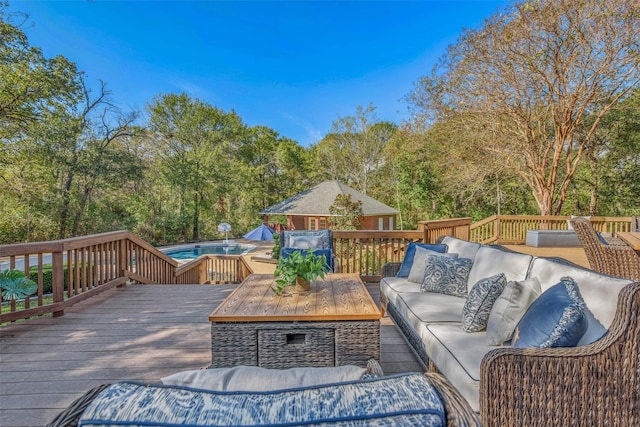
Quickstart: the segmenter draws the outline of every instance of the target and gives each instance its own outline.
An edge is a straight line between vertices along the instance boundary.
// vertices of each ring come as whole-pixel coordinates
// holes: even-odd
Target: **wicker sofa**
[[[503,272],[508,281],[521,281],[536,276],[543,292],[567,276],[574,279],[589,310],[595,319],[590,321],[587,334],[596,339],[592,344],[560,348],[515,348],[508,346],[488,346],[485,331],[470,333],[462,331],[461,320],[466,299],[434,292],[420,292],[421,284],[396,276],[401,264],[392,262],[384,266],[380,285],[382,307],[394,321],[418,356],[429,370],[440,372],[479,414],[484,426],[603,425],[640,425],[640,283],[597,273],[558,259],[536,257],[508,251],[499,247],[481,245],[446,236],[441,242],[446,245],[446,252],[474,260],[466,283],[470,290],[478,280]],[[606,328],[605,335],[598,339],[596,324]]]

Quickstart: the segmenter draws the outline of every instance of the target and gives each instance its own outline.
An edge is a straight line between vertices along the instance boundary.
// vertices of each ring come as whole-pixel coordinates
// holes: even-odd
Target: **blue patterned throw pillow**
[[[426,258],[424,278],[421,287],[421,292],[433,292],[446,294],[454,296],[463,297],[467,297],[467,281],[473,262],[470,258],[449,258],[441,256],[428,255]]]
[[[517,348],[536,347],[572,347],[576,345],[587,330],[588,320],[585,314],[586,306],[581,296],[576,282],[571,277],[563,277],[559,283],[546,290],[541,296],[534,301],[518,324],[513,337],[513,346]]]
[[[484,330],[487,326],[488,320],[494,303],[499,298],[507,283],[505,275],[501,273],[490,277],[479,280],[471,289],[462,311],[462,327],[465,332],[478,332]]]

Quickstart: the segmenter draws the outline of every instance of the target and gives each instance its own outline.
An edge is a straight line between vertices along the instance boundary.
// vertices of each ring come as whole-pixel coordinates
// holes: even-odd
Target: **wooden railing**
[[[333,234],[334,240],[334,251],[341,273],[359,273],[364,281],[374,281],[379,280],[382,266],[387,262],[395,262],[402,261],[406,244],[415,241],[424,241],[424,232],[419,230],[409,231],[342,231],[334,230]]]
[[[468,240],[472,219],[467,217],[468,218],[462,218],[438,220],[422,221],[418,223],[419,230],[424,234],[423,240],[428,243],[435,243],[438,238],[442,236],[451,236],[461,239]]]
[[[0,323],[52,313],[56,317],[64,314],[64,308],[131,280],[146,284],[191,284],[214,283],[240,283],[248,274],[249,269],[241,256],[225,255],[205,255],[191,262],[182,265],[128,231],[114,232],[55,241],[8,245],[0,245],[0,261],[8,264],[8,268],[21,270],[28,276],[33,277],[39,288],[33,296],[26,298],[19,304],[11,300],[8,312],[0,314]]]
[[[487,244],[495,243],[500,244],[525,244],[527,230],[567,230],[570,216],[546,216],[494,215],[471,225],[468,236],[466,240]],[[590,218],[591,223],[596,230],[602,232],[614,233],[620,231],[631,231],[633,217],[598,217],[594,216]]]
[[[51,313],[55,316],[62,316],[66,307],[130,280],[147,284],[174,284],[239,283],[251,273],[242,256],[232,255],[206,255],[182,265],[131,233],[124,231],[114,232],[55,241],[0,246],[0,259],[12,269],[17,268],[34,277],[38,285],[37,293],[20,304],[12,301],[8,312],[0,315],[0,323]],[[413,241],[434,243],[439,236],[447,235],[482,243],[525,243],[527,230],[548,229],[567,229],[567,216],[506,216],[493,216],[474,224],[467,218],[419,222],[419,230],[407,231],[334,231],[334,250],[341,272],[360,274],[365,281],[379,281],[382,267],[385,263],[402,261],[406,246]],[[599,232],[631,231],[632,217],[592,217],[591,222]]]

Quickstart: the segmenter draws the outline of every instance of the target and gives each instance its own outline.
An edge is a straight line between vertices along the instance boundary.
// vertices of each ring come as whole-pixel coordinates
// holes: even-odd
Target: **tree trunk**
[[[92,192],[93,184],[87,184],[84,189],[81,199],[80,198],[79,206],[74,217],[72,229],[72,235],[77,236],[79,231],[79,228],[83,214],[89,199]]]
[[[72,172],[68,172],[62,191],[62,203],[60,208],[59,219],[59,233],[58,238],[62,239],[66,238],[66,224],[69,214],[70,196],[70,192],[73,181],[74,176]]]
[[[198,192],[194,192],[194,206],[193,223],[192,227],[193,235],[193,240],[198,242],[199,238],[199,218],[201,203],[201,198]]]

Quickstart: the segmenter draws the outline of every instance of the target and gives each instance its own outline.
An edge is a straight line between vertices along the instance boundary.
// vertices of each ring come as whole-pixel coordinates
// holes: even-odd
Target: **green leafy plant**
[[[298,277],[310,282],[320,277],[324,279],[325,272],[327,271],[327,262],[324,255],[315,255],[313,248],[304,253],[298,249],[285,258],[280,258],[274,274],[279,278],[275,280],[276,286],[271,288],[277,295],[281,294],[285,287],[295,284]]]
[[[272,251],[272,258],[275,259],[279,259],[280,247],[280,237],[279,233],[273,233],[272,236],[274,240],[274,245]]]
[[[51,263],[47,264],[42,264],[42,278],[43,294],[47,294],[52,292],[53,286],[53,267]],[[68,272],[68,266],[66,262],[63,265],[63,272],[64,290],[66,291],[68,288],[68,283],[69,279]],[[31,266],[29,272],[29,278],[37,283],[38,279],[38,266]],[[73,268],[73,265],[70,267]]]
[[[23,299],[24,298],[31,295],[37,291],[38,285],[32,280],[27,278],[25,274],[18,270],[11,269],[0,272],[0,287],[2,294],[2,299],[6,301]]]

